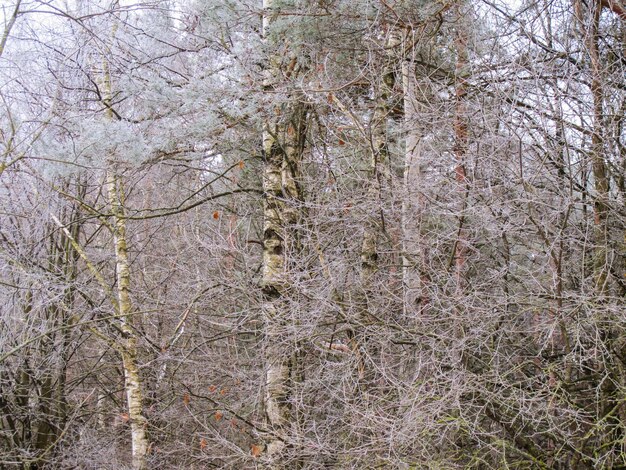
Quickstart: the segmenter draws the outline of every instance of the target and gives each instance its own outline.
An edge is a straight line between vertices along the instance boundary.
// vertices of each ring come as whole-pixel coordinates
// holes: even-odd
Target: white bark
[[[292,417],[290,400],[295,364],[295,354],[289,352],[281,339],[281,331],[290,319],[282,304],[282,299],[287,282],[287,253],[296,246],[294,227],[299,217],[298,205],[301,197],[298,181],[306,127],[306,108],[297,98],[290,96],[286,102],[275,105],[264,125],[263,138],[264,163],[263,186],[265,196],[264,209],[262,285],[264,296],[263,312],[266,331],[265,364],[266,371],[264,404],[270,435],[266,441],[266,453],[264,460],[270,469],[285,468],[284,459]],[[277,85],[277,78],[283,74],[282,58],[270,55],[264,83],[265,90],[273,90]],[[275,4],[272,0],[264,0],[263,33],[267,44],[272,21]],[[293,57],[288,67],[294,67],[296,62]]]
[[[130,295],[130,274],[123,201],[124,201],[123,189],[117,176],[111,172],[107,177],[109,203],[114,217],[113,231],[115,247],[118,310],[121,318],[121,329],[124,337],[121,346],[121,351],[125,381],[125,388],[129,418],[131,429],[132,465],[134,470],[143,470],[147,468],[146,460],[148,449],[148,442],[146,434],[147,421],[143,413],[143,397],[141,387],[141,382],[137,360],[137,337],[133,325],[133,310]]]
[[[369,299],[374,277],[379,268],[378,262],[379,240],[382,234],[384,211],[380,201],[388,200],[391,183],[391,176],[389,171],[388,122],[393,106],[394,89],[396,81],[395,70],[397,63],[398,46],[402,43],[401,34],[395,30],[391,30],[385,43],[386,55],[386,63],[383,69],[376,102],[370,125],[371,149],[368,172],[369,184],[367,197],[369,213],[366,220],[360,255],[360,290],[359,297],[360,323],[366,330],[372,319],[370,312]],[[359,381],[369,376],[368,382],[373,381],[371,376],[372,370],[365,362],[368,356],[374,356],[378,354],[367,346],[369,338],[367,333],[356,332],[357,339],[354,348],[357,353]]]

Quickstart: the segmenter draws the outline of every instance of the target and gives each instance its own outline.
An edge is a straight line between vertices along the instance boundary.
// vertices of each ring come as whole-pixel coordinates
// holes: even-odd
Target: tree
[[[267,442],[267,456],[271,468],[287,468],[284,453],[289,441],[291,423],[294,418],[292,410],[292,383],[298,380],[299,347],[297,341],[294,346],[288,338],[286,343],[283,335],[291,320],[287,306],[282,297],[289,288],[290,262],[288,256],[297,253],[299,244],[296,225],[301,219],[302,188],[301,167],[307,129],[307,106],[302,95],[281,83],[282,76],[290,81],[296,80],[303,71],[302,59],[290,51],[289,44],[278,29],[273,27],[282,11],[292,5],[277,6],[273,0],[264,0],[263,33],[267,48],[267,64],[265,69],[264,90],[269,93],[276,93],[281,97],[270,105],[271,109],[263,130],[263,151],[264,167],[263,172],[264,206],[262,287],[265,298],[263,309],[266,339],[265,351],[266,385],[264,405],[272,435]]]

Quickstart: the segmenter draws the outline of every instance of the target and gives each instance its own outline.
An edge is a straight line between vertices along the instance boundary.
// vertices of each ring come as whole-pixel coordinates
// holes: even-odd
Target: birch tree
[[[263,32],[267,49],[267,65],[265,70],[264,89],[266,93],[275,93],[283,98],[270,104],[271,109],[263,129],[263,186],[265,198],[264,205],[262,286],[265,298],[263,309],[266,335],[265,353],[266,383],[264,405],[271,434],[266,443],[267,460],[270,468],[288,468],[286,457],[291,438],[290,429],[294,419],[292,386],[297,379],[299,354],[298,346],[284,336],[292,320],[282,297],[290,288],[289,276],[292,268],[288,257],[298,250],[297,225],[301,216],[299,207],[302,201],[301,176],[300,170],[307,129],[307,109],[302,97],[290,83],[296,80],[301,71],[300,59],[290,50],[289,43],[274,28],[285,5],[279,7],[273,0],[264,0]],[[281,83],[284,79],[288,80],[287,84]]]

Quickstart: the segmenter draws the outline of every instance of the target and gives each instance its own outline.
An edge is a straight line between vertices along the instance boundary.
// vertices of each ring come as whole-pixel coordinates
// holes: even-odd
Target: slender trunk
[[[366,198],[366,209],[368,210],[360,253],[360,270],[359,321],[363,330],[350,334],[356,341],[353,346],[358,362],[359,380],[371,385],[375,379],[373,375],[375,369],[366,364],[377,355],[376,348],[372,348],[370,335],[366,332],[374,317],[370,300],[374,287],[373,283],[375,275],[379,269],[379,249],[380,239],[386,230],[385,209],[391,177],[389,165],[388,128],[387,122],[393,110],[393,99],[396,80],[395,66],[397,62],[393,56],[402,42],[400,33],[393,29],[389,32],[385,45],[385,60],[375,106],[370,123],[370,151],[368,169],[368,189]]]
[[[396,79],[394,67],[395,62],[388,56],[383,72],[376,103],[371,122],[371,150],[368,171],[369,175],[368,204],[371,209],[367,220],[360,254],[361,264],[360,278],[365,291],[369,288],[373,277],[378,269],[378,251],[379,239],[385,226],[385,216],[381,202],[383,188],[389,185],[390,178],[389,165],[388,132],[387,122],[393,106],[392,98]],[[400,35],[395,31],[391,31],[386,42],[387,55],[391,56],[395,48],[401,44]]]
[[[585,38],[590,61],[591,84],[590,89],[593,101],[592,130],[590,158],[594,189],[593,207],[594,211],[594,238],[593,271],[594,288],[600,302],[604,303],[610,287],[611,260],[609,258],[610,237],[609,204],[609,183],[610,179],[605,152],[604,92],[603,85],[603,71],[599,47],[600,31],[600,20],[603,7],[603,0],[595,0],[590,3],[590,19]],[[626,373],[623,366],[623,358],[626,341],[619,323],[619,316],[614,319],[615,324],[603,331],[604,340],[611,352],[612,358],[600,366],[610,380],[604,380],[598,385],[602,405],[600,409],[601,419],[607,422],[614,421],[609,418],[613,415],[623,418],[626,414],[626,408],[621,397],[620,388],[626,381]],[[623,441],[626,433],[623,419],[617,419],[614,425],[607,426],[603,439],[605,443]]]
[[[1,57],[5,49],[6,44],[12,29],[16,22],[17,18],[20,13],[21,0],[18,0],[15,5],[12,13],[5,25],[3,33],[0,39],[0,57]]]
[[[69,237],[64,237],[65,265],[65,277],[66,281],[69,285],[66,290],[64,304],[68,307],[63,313],[62,321],[64,325],[72,326],[77,321],[72,310],[75,301],[76,291],[74,284],[79,273],[78,266],[80,255],[74,248]],[[67,424],[68,414],[68,406],[66,386],[67,380],[67,371],[70,354],[70,347],[72,339],[72,335],[71,328],[65,328],[62,333],[62,341],[61,362],[60,366],[57,393],[58,412],[57,417],[59,429],[64,430]],[[71,237],[75,240],[79,240],[82,223],[82,215],[80,207],[76,207],[73,211],[71,218],[71,225],[70,229]],[[77,179],[79,189],[78,193],[80,198],[84,199],[86,192],[86,185],[81,184],[79,179]]]
[[[132,303],[130,297],[130,268],[127,243],[125,207],[125,191],[121,177],[117,173],[116,165],[114,159],[109,164],[106,176],[107,196],[113,219],[112,227],[115,249],[117,298],[118,312],[120,317],[122,337],[119,343],[125,381],[125,389],[131,433],[132,464],[133,470],[143,470],[147,468],[147,455],[149,446],[146,433],[147,423],[144,413],[142,386],[138,363],[138,339],[134,323]],[[106,116],[108,120],[113,120],[113,112],[110,106],[112,101],[112,81],[108,62],[105,57],[103,65],[105,74],[103,78],[104,95],[103,100],[107,107]],[[114,24],[112,30],[112,38],[116,33],[118,24]],[[118,8],[120,2],[114,1],[111,7]]]
[[[462,4],[458,4],[458,22],[455,40],[456,52],[456,60],[455,71],[456,77],[454,124],[454,132],[455,142],[454,151],[456,160],[455,175],[458,186],[462,196],[462,205],[460,211],[457,238],[455,242],[454,251],[455,283],[457,294],[461,293],[464,287],[463,276],[464,267],[466,262],[467,242],[467,232],[465,226],[465,211],[467,204],[467,177],[465,164],[468,142],[468,128],[466,104],[467,86],[467,81],[466,77],[468,64],[467,35],[465,28],[461,21],[462,15],[461,8]]]
[[[601,295],[606,294],[609,268],[607,259],[608,239],[607,227],[609,180],[604,154],[603,144],[604,140],[603,105],[603,90],[601,73],[602,73],[598,43],[599,39],[599,26],[602,7],[600,2],[593,2],[591,25],[587,37],[587,45],[591,63],[591,91],[593,99],[593,119],[591,161],[595,189],[594,212],[594,222],[595,226],[594,235],[595,250],[594,255],[594,280],[596,291]]]
[[[130,274],[126,230],[126,221],[124,211],[124,189],[119,178],[112,170],[107,176],[107,185],[109,202],[114,219],[113,230],[115,250],[117,285],[117,298],[123,338],[121,350],[125,381],[125,388],[131,432],[132,458],[132,465],[134,470],[142,470],[147,468],[146,460],[148,449],[148,442],[146,434],[147,421],[143,413],[143,397],[137,357],[138,347],[138,339],[133,324],[133,310],[130,295]]]
[[[10,17],[5,18],[5,27],[1,37],[0,38],[0,57],[2,57],[9,37],[12,29],[14,26],[18,16],[20,13],[21,0],[18,0],[16,3],[12,13]],[[8,153],[3,157],[3,161],[0,161],[0,177],[6,169],[17,161],[21,159],[21,157],[18,157],[12,161],[11,160]],[[13,142],[13,138],[9,138],[9,143]]]
[[[419,117],[419,105],[417,93],[418,84],[415,74],[415,64],[412,51],[407,51],[408,56],[402,65],[403,107],[405,132],[405,146],[403,180],[404,188],[401,217],[402,243],[402,259],[403,309],[404,316],[412,315],[415,306],[420,302],[420,311],[422,310],[423,290],[421,275],[422,264],[421,253],[422,247],[420,219],[422,211],[422,201],[420,195],[414,193],[414,189],[420,190],[419,185],[421,180],[420,155],[419,149],[420,141],[420,136],[416,128]],[[417,254],[418,259],[412,260],[406,255],[409,251]],[[416,241],[409,243],[409,238],[412,233],[417,237]],[[412,263],[418,263],[412,271],[410,268]],[[411,219],[411,215],[417,214],[416,219]],[[413,38],[409,36],[406,40],[412,42]]]

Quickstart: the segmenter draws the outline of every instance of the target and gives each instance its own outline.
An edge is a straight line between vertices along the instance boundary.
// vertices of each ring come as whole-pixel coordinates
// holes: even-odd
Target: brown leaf
[[[223,413],[219,411],[216,411],[214,415],[216,421],[220,421],[223,417]]]
[[[190,397],[189,393],[185,393],[183,396],[183,401],[185,405],[189,405],[190,401]]]
[[[125,423],[129,421],[129,414],[127,413],[121,413],[120,415],[121,421]]]
[[[215,392],[217,389],[218,388],[214,385],[210,385],[208,388],[211,393]]]
[[[219,213],[218,211],[214,211],[213,213],[213,217],[215,220],[219,219]]]
[[[238,164],[240,169],[243,170],[243,169],[245,165],[244,161],[242,159]]]
[[[253,457],[258,458],[261,454],[263,450],[263,447],[259,445],[253,444],[251,447],[251,453]]]
[[[345,142],[341,139],[339,139],[338,142],[339,145],[341,146],[345,145]]]
[[[200,442],[200,449],[203,450],[207,447],[207,442],[205,438],[202,438]]]

